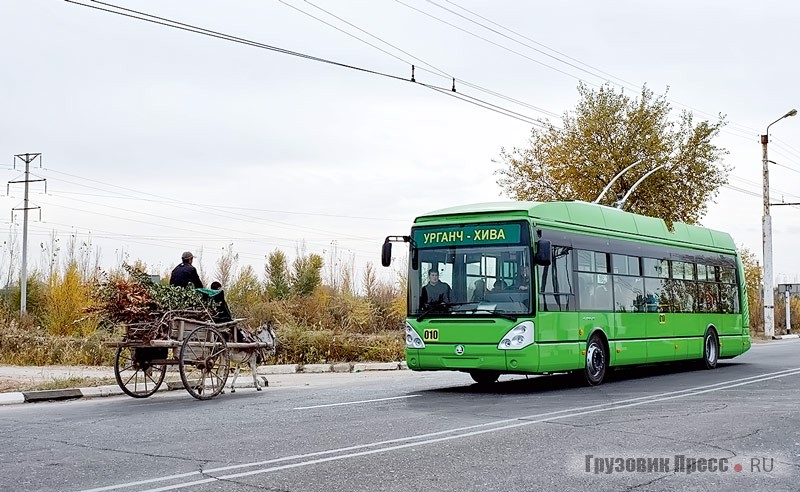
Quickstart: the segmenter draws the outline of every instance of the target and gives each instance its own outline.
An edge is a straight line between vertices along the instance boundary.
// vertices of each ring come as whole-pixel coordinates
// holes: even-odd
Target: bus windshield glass
[[[513,316],[531,314],[531,283],[530,242],[527,224],[514,222],[416,228],[412,232],[418,257],[418,268],[409,270],[409,314],[415,316],[428,315],[462,315]]]

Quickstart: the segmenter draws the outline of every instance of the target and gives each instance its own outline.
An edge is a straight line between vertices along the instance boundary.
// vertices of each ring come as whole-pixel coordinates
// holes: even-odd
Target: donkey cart
[[[267,325],[259,337],[246,341],[238,341],[243,336],[237,325],[245,319],[237,319],[222,323],[216,323],[208,318],[204,312],[169,311],[153,321],[126,325],[126,334],[121,341],[108,344],[117,348],[114,365],[115,378],[122,391],[131,397],[145,398],[155,393],[163,383],[169,366],[177,365],[182,383],[187,392],[197,399],[204,400],[213,398],[223,391],[230,371],[232,359],[238,363],[250,353],[254,362],[257,355],[263,351],[274,349],[274,331]],[[251,362],[251,369],[255,371],[255,364]]]

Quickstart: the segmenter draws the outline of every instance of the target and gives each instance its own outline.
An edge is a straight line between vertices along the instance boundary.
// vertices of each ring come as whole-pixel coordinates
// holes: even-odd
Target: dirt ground
[[[69,366],[20,366],[0,365],[0,392],[37,390],[42,389],[54,389],[96,386],[110,384],[114,384],[113,368],[109,367]]]

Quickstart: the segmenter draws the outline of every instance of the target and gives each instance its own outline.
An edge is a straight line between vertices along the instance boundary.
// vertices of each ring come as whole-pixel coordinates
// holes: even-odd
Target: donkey
[[[254,342],[262,342],[267,344],[267,347],[248,349],[229,349],[230,361],[235,364],[236,369],[230,387],[231,393],[235,393],[235,383],[240,373],[242,365],[249,365],[255,387],[257,391],[261,391],[261,386],[257,378],[257,367],[260,362],[265,360],[269,357],[274,356],[276,352],[276,338],[274,329],[268,321],[257,328],[252,336]]]

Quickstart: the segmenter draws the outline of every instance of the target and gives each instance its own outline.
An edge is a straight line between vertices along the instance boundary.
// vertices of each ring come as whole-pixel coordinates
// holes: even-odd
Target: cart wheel
[[[147,398],[156,392],[164,380],[167,366],[163,364],[154,364],[146,358],[138,357],[135,348],[127,347],[120,347],[116,350],[114,372],[117,383],[124,393],[135,398]]]
[[[220,332],[211,327],[201,326],[192,331],[184,340],[180,350],[179,365],[180,376],[186,390],[194,397],[201,400],[211,399],[221,393],[227,380],[230,367],[230,360],[226,342]]]

